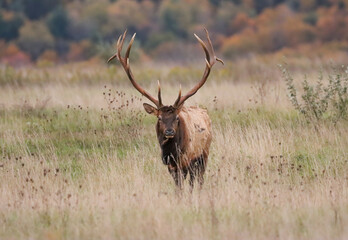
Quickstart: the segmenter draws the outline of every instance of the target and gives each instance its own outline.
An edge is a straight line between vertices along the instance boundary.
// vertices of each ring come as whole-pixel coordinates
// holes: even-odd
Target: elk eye
[[[162,117],[160,116],[158,116],[158,121],[161,121],[162,119]]]
[[[176,121],[179,121],[179,116],[176,116]]]

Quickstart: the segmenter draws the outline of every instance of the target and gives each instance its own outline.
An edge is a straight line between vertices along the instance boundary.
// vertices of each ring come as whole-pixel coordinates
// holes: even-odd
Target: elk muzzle
[[[169,139],[167,138],[173,138],[175,135],[175,130],[173,129],[166,129],[164,132],[164,133],[165,138]]]

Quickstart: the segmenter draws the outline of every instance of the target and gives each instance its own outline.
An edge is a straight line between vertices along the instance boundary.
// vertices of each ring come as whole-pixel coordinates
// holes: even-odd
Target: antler
[[[136,35],[136,33],[132,36],[124,57],[121,56],[121,53],[126,35],[127,31],[127,30],[118,38],[117,45],[117,51],[113,56],[108,59],[108,63],[117,57],[117,58],[123,67],[129,79],[134,87],[143,95],[156,105],[158,109],[159,108],[162,107],[161,95],[159,81],[158,84],[158,99],[160,100],[157,100],[153,97],[145,90],[138,84],[135,82],[134,77],[132,73],[130,68],[129,57],[130,51]]]
[[[211,61],[209,52],[204,42],[195,34],[194,35],[197,39],[201,45],[205,53],[206,57],[205,59],[206,63],[206,67],[202,78],[200,82],[195,85],[185,96],[181,97],[181,86],[180,88],[179,95],[176,101],[175,102],[174,107],[180,107],[188,98],[192,96],[204,85],[206,81],[209,76],[212,66],[218,61],[224,65],[224,62],[220,59],[216,57],[212,43],[210,39],[209,34],[206,28],[204,28],[210,49],[213,55],[213,60]]]

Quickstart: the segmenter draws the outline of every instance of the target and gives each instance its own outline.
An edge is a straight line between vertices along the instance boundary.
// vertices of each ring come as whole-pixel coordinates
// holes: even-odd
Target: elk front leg
[[[190,174],[189,185],[190,183],[190,192],[192,192],[194,187],[195,175],[196,177],[195,171],[190,168],[189,172]]]
[[[189,180],[190,186],[190,190],[192,193],[194,186],[194,182],[196,178],[196,177],[198,174],[198,166],[199,158],[195,158],[197,159],[192,160],[190,165],[189,168],[190,179]]]
[[[202,187],[204,180],[203,175],[205,171],[205,165],[204,156],[202,155],[192,160],[189,169],[190,177],[190,181],[191,193],[192,191],[194,186],[194,182],[197,176],[200,187]]]
[[[173,178],[176,185],[181,191],[183,183],[184,178],[186,178],[187,172],[188,171],[183,171],[178,168],[174,168],[170,166],[169,165],[168,169]]]
[[[206,164],[208,156],[205,154],[204,154],[198,158],[197,163],[197,167],[198,183],[200,184],[200,188],[201,190],[204,183],[204,175],[206,167]]]

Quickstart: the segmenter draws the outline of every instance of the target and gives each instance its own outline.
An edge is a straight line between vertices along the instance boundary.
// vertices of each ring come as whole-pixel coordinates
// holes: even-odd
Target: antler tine
[[[108,63],[117,57],[117,54],[114,54],[114,55],[110,57],[107,61],[107,63]]]
[[[118,47],[119,49],[120,40],[122,36],[123,35],[120,35],[117,42],[116,46],[117,52],[107,60],[107,64],[108,63],[113,60],[113,59],[117,57],[119,60],[120,58],[119,59],[119,54]]]
[[[176,107],[180,107],[187,99],[193,95],[204,85],[206,81],[209,76],[212,66],[214,65],[217,60],[223,64],[224,64],[223,61],[215,56],[215,52],[211,41],[209,35],[209,33],[205,27],[205,29],[206,35],[210,50],[214,56],[212,62],[211,59],[210,54],[208,49],[205,43],[195,34],[194,35],[198,41],[201,45],[204,51],[206,56],[205,60],[206,64],[206,67],[203,75],[201,81],[194,86],[186,95],[177,99],[174,105]]]
[[[159,107],[162,107],[163,106],[161,97],[161,93],[160,82],[158,79],[158,97]]]
[[[124,69],[128,77],[132,84],[138,91],[152,102],[159,108],[160,107],[162,103],[161,103],[153,97],[145,90],[138,84],[137,84],[131,71],[129,61],[129,57],[132,45],[134,41],[136,34],[134,34],[127,48],[126,52],[125,57],[121,57],[121,53],[126,35],[127,31],[127,30],[118,38],[117,45],[117,53],[112,56],[108,61],[109,62],[115,58],[117,57]]]
[[[178,96],[174,104],[175,107],[180,106],[178,105],[181,98],[181,91],[182,93],[181,89],[181,85],[180,83],[180,87]]]
[[[120,42],[121,42],[122,34],[121,34],[118,39],[117,42],[116,48],[117,50],[116,54],[119,60],[122,59],[119,57],[121,57],[120,53],[121,54],[119,50]]]
[[[128,61],[130,52],[133,42],[134,42],[134,39],[136,35],[136,33],[134,33],[131,39],[127,49],[126,51],[125,58],[127,62],[127,66],[129,63],[129,59]]]
[[[210,38],[208,30],[205,28],[203,29],[205,30],[207,39],[210,46],[210,48],[213,54],[214,60],[215,60],[219,62],[224,65],[224,64],[223,60],[217,57],[216,57],[214,49]],[[216,62],[214,61],[214,63],[212,65]]]
[[[207,65],[210,65],[210,56],[209,52],[205,44],[201,38],[199,38],[195,33],[194,35],[201,45],[205,53],[206,57],[206,62],[208,62],[209,64]]]
[[[126,34],[128,30],[126,29],[124,33],[123,32],[123,36],[122,34],[119,39],[120,41],[119,43],[118,41],[117,48],[119,49],[117,49],[120,60],[121,58],[121,53],[123,46],[126,35]]]

